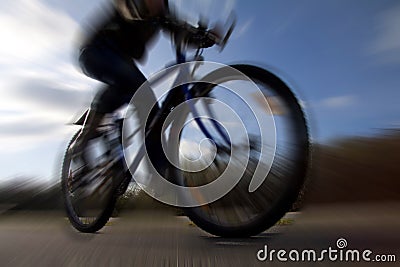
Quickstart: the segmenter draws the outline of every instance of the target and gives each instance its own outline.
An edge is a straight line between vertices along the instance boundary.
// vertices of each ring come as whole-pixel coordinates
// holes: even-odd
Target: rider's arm
[[[117,11],[121,16],[124,19],[128,21],[147,20],[153,21],[163,29],[173,34],[185,34],[188,38],[188,44],[191,44],[205,48],[210,47],[217,43],[218,43],[219,37],[215,31],[199,27],[196,27],[178,19],[175,15],[169,12],[168,7],[165,0],[112,0]]]
[[[216,29],[208,29],[200,27],[201,26],[196,27],[186,22],[181,20],[172,14],[168,14],[164,16],[157,18],[159,24],[163,30],[173,34],[187,35],[188,45],[192,44],[196,46],[200,45],[200,47],[205,48],[210,47],[219,42],[220,38],[219,30],[215,28]]]

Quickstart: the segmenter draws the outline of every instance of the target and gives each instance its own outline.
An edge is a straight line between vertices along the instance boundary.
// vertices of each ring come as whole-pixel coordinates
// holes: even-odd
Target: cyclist
[[[93,136],[97,127],[105,114],[113,112],[123,105],[129,103],[136,90],[147,80],[137,67],[135,61],[144,58],[146,51],[146,46],[162,28],[162,22],[170,17],[167,0],[114,0],[110,14],[94,27],[93,26],[87,38],[85,38],[80,50],[79,63],[84,73],[88,76],[104,83],[105,87],[97,92],[86,115],[82,128],[76,140],[70,147],[73,153],[79,153],[83,151],[88,142]],[[146,147],[157,149],[161,146],[159,137],[150,137]],[[155,94],[149,89],[144,103],[140,104],[155,103]],[[141,114],[138,108],[139,117],[143,126],[147,114]],[[211,46],[215,43],[204,43],[204,47]],[[156,113],[156,106],[149,115]]]

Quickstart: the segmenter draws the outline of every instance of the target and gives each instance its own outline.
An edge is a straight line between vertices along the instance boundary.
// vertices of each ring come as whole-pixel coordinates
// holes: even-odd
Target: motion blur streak
[[[398,152],[400,149],[400,131],[391,129],[385,130],[383,129],[378,131],[377,135],[373,137],[353,137],[337,139],[329,145],[314,145],[313,180],[314,180],[310,186],[309,200],[313,203],[351,202],[400,201],[400,192],[398,189],[400,186],[400,169],[398,164],[400,161],[400,156]]]

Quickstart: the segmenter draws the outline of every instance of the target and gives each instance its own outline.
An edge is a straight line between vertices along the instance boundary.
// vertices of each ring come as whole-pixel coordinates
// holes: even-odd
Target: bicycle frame
[[[148,128],[145,134],[145,138],[148,138],[152,130],[157,123],[162,123],[164,118],[164,114],[169,113],[171,106],[171,102],[174,98],[183,96],[189,108],[189,112],[193,114],[194,120],[199,128],[207,138],[213,141],[218,146],[218,145],[214,138],[204,124],[199,115],[193,101],[188,101],[194,99],[189,84],[185,83],[173,90],[170,90],[162,103],[160,108],[150,123]],[[189,67],[186,63],[186,56],[184,50],[181,45],[176,45],[176,65],[182,64],[179,69],[179,73],[175,79],[174,84],[181,80],[185,81],[191,79],[187,79],[188,75],[193,75],[194,69],[191,73]],[[138,166],[145,154],[145,141],[140,147],[136,155],[128,169],[136,171]],[[212,125],[228,147],[232,146],[228,137],[221,128],[221,127],[215,120],[211,120]],[[158,84],[176,70],[172,69],[167,69],[167,70],[156,75],[152,80],[152,85]],[[214,117],[212,110],[207,107],[206,110],[210,118]],[[138,129],[126,138],[128,139],[136,135],[140,129]],[[197,53],[194,58],[195,62],[198,58]]]

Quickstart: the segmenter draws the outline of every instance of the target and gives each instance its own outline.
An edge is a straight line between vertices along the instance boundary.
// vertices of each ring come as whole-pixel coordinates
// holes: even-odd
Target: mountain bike
[[[114,115],[108,118],[98,127],[97,132],[85,150],[90,159],[91,171],[83,171],[82,163],[67,149],[62,168],[61,182],[66,211],[71,224],[80,232],[96,232],[104,226],[112,214],[117,200],[134,180],[146,192],[161,202],[180,207],[197,226],[214,235],[228,237],[244,237],[256,235],[274,225],[293,205],[304,183],[310,157],[308,128],[301,105],[287,84],[271,72],[258,66],[242,64],[224,65],[204,61],[202,43],[212,41],[223,50],[234,28],[233,20],[222,38],[217,36],[204,26],[189,27],[184,23],[169,21],[167,27],[181,27],[180,33],[171,36],[176,54],[176,63],[151,77],[146,85],[135,94],[136,103],[140,103],[140,91],[165,89],[155,104],[158,108],[156,114],[149,116],[145,126],[137,126],[134,99],[122,117]],[[155,151],[146,149],[146,141],[154,134],[163,140],[161,147]],[[169,162],[160,169],[152,159],[160,157],[150,153],[163,155]],[[83,125],[84,114],[75,124]],[[146,113],[151,114],[152,105],[148,105]],[[150,170],[150,175],[143,174],[143,169]],[[70,144],[76,139],[76,134]]]

